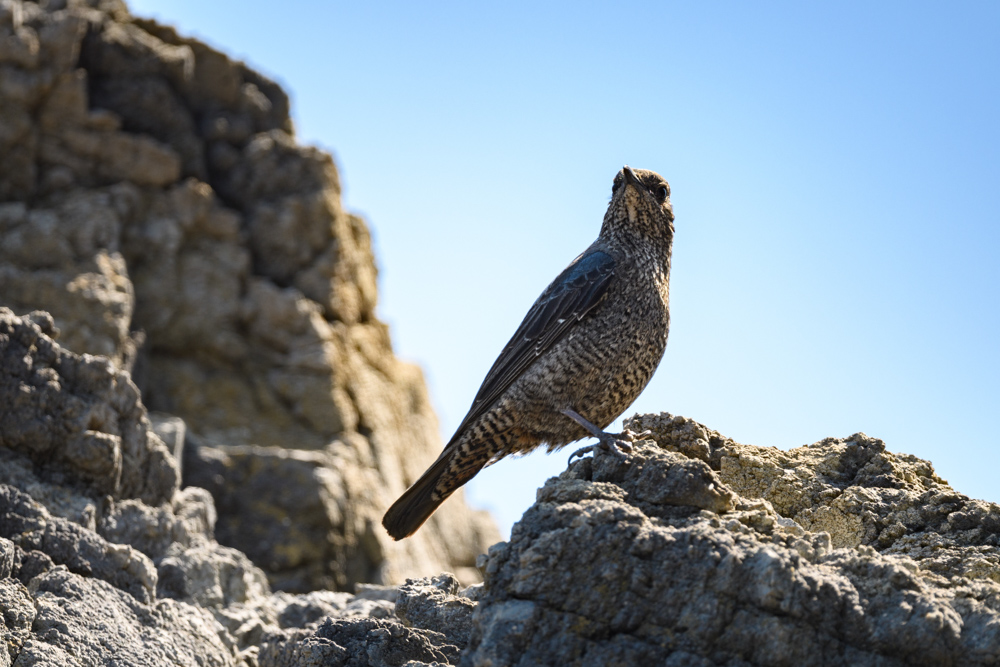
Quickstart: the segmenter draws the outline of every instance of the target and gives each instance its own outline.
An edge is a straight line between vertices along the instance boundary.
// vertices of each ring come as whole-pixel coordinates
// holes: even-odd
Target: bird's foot
[[[624,461],[633,450],[633,442],[652,435],[651,431],[647,430],[637,434],[626,428],[620,433],[614,434],[603,431],[570,408],[561,412],[585,428],[593,436],[598,439],[598,443],[580,448],[571,454],[568,462],[571,463],[576,458],[598,450],[614,454],[619,460]]]
[[[592,453],[596,454],[597,450],[613,454],[621,461],[625,461],[631,453],[633,449],[632,444],[627,440],[615,438],[613,434],[608,434],[609,438],[600,440],[595,444],[582,447],[573,452],[569,457],[568,464],[572,463],[575,458],[582,457],[588,453]]]

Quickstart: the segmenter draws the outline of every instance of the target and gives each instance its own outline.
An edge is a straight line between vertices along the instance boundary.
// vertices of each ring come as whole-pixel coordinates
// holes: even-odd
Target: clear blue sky
[[[628,413],[669,411],[694,418],[742,442],[788,448],[859,431],[884,439],[890,449],[931,459],[941,475],[965,494],[998,502],[1000,369],[1000,4],[895,2],[641,3],[504,3],[491,8],[479,3],[208,3],[192,0],[131,1],[134,13],[167,21],[268,73],[289,90],[299,139],[332,150],[340,169],[348,208],[365,215],[374,233],[380,276],[380,316],[390,324],[397,354],[424,367],[446,440],[463,416],[490,365],[537,295],[597,234],[615,172],[624,164],[657,170],[671,182],[677,219],[672,284],[672,327],[666,356],[651,384]],[[505,532],[533,500],[536,487],[565,468],[566,454],[539,454],[490,467],[468,486],[473,503],[493,509]]]

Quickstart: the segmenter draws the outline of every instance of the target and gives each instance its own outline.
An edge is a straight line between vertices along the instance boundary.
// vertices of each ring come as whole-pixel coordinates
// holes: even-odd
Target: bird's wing
[[[616,263],[611,256],[599,250],[591,250],[576,258],[546,289],[534,304],[487,374],[468,413],[454,435],[449,445],[455,442],[466,427],[480,417],[541,354],[556,342],[597,305],[606,292],[613,276]]]

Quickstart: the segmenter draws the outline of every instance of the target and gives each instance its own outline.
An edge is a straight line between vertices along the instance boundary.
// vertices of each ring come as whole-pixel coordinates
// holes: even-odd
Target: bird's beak
[[[637,189],[642,187],[642,185],[638,178],[635,174],[633,170],[627,165],[625,165],[622,170],[626,184],[630,184],[637,188]]]

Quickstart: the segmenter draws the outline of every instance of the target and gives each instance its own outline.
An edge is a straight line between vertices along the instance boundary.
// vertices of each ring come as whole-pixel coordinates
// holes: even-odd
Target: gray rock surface
[[[56,344],[47,334],[53,334],[52,319],[41,313],[24,318],[16,318],[10,310],[0,307],[0,402],[6,407],[0,414],[0,448],[27,456],[31,461],[89,486],[94,493],[139,498],[152,504],[162,503],[172,496],[179,482],[177,463],[157,436],[149,430],[139,393],[128,374],[116,368],[108,358],[73,354]]]
[[[0,666],[9,667],[19,655],[24,644],[28,638],[36,615],[36,610],[31,596],[27,588],[18,580],[10,577],[13,563],[14,547],[12,543],[0,537]]]
[[[539,490],[537,502],[515,527],[509,543],[496,544],[484,560],[485,584],[463,590],[453,574],[408,581],[400,587],[370,584],[349,592],[272,593],[266,575],[244,553],[215,541],[217,514],[212,494],[196,487],[177,489],[174,471],[170,499],[154,505],[158,466],[132,466],[128,485],[81,473],[60,450],[68,442],[53,436],[46,456],[32,456],[37,440],[11,438],[20,445],[0,448],[0,631],[5,650],[0,659],[14,665],[166,664],[235,665],[349,664],[354,665],[662,664],[678,665],[993,665],[1000,654],[999,506],[963,497],[938,478],[927,461],[888,452],[882,443],[861,433],[788,451],[738,444],[691,420],[665,414],[636,416],[628,426],[654,432],[626,462],[608,454],[578,461]],[[11,386],[5,424],[42,422],[59,434],[43,406],[68,404],[73,396],[93,412],[124,415],[106,423],[130,423],[147,452],[133,451],[131,460],[173,460],[155,433],[134,390],[123,396],[80,389],[80,377],[131,386],[127,372],[66,350],[51,339],[52,325],[41,315],[21,319],[5,310],[0,313],[0,370],[0,386]],[[343,480],[327,472],[329,450],[233,447],[196,449],[207,484],[226,471],[260,466],[259,474],[234,477],[252,503],[258,484],[268,477],[293,489],[315,483],[333,495]],[[308,503],[309,494],[299,499],[304,535],[347,520]],[[41,405],[34,396],[35,376],[52,379]]]
[[[459,650],[442,635],[428,630],[411,629],[396,622],[365,618],[365,619],[341,621],[329,620],[312,633],[303,637],[277,636],[265,640],[260,653],[260,667],[295,667],[311,665],[327,667],[391,667],[458,664]]]
[[[237,664],[237,652],[232,640],[207,609],[171,600],[161,600],[152,605],[141,604],[131,596],[100,580],[76,575],[62,568],[56,568],[32,579],[29,587],[37,612],[29,638],[22,647],[16,665],[43,664],[47,661],[67,666],[108,664],[110,660],[119,665],[171,665],[224,667]]]
[[[859,433],[843,439],[828,438],[809,446],[788,451],[739,444],[691,420],[664,414],[638,416],[629,422],[631,428],[652,430],[661,446],[706,461],[730,489],[748,499],[766,499],[778,514],[813,532],[827,531],[834,547],[856,548],[865,544],[884,554],[905,555],[920,563],[920,567],[947,577],[956,575],[988,579],[1000,583],[1000,506],[961,495],[935,474],[931,463],[911,455],[888,452],[881,440]]]
[[[9,486],[0,485],[0,535],[10,540],[24,552],[35,551],[43,553],[56,565],[62,565],[75,573],[103,580],[130,595],[140,602],[148,603],[153,599],[157,577],[153,564],[147,556],[127,545],[109,543],[92,531],[64,519],[52,516],[29,496]]]
[[[476,604],[461,588],[457,579],[448,572],[429,579],[409,580],[399,587],[398,593],[395,603],[395,614],[408,626],[434,631],[444,635],[460,649],[464,649],[468,643],[472,625],[472,615],[476,608]]]
[[[438,634],[461,651],[457,662],[464,666],[535,665],[819,665],[823,666],[994,665],[1000,661],[1000,586],[995,565],[1000,561],[994,528],[1000,506],[966,498],[949,487],[925,460],[886,451],[884,444],[861,433],[788,451],[739,444],[691,420],[666,414],[635,416],[627,426],[654,431],[626,462],[608,454],[578,461],[539,490],[536,503],[515,526],[509,543],[496,544],[484,560],[485,584],[462,591],[452,575],[408,581],[396,592],[395,617],[433,643]],[[397,640],[369,626],[340,621],[341,634],[302,631],[275,633],[260,654],[278,666],[296,658],[342,664],[378,643]],[[451,662],[396,649],[400,665]],[[800,523],[818,515],[828,518],[825,525]],[[366,629],[364,648],[354,640]],[[879,537],[896,524],[890,540]]]
[[[0,535],[0,665],[255,665],[264,638],[292,632],[307,636],[329,618],[352,623],[375,618],[398,627],[370,646],[370,655],[457,656],[457,647],[405,629],[394,616],[395,587],[367,584],[356,594],[320,590],[303,595],[272,593],[266,574],[245,554],[215,541],[217,514],[211,493],[198,487],[178,488],[177,462],[154,431],[128,373],[104,358],[73,354],[54,341],[52,321],[41,313],[23,319],[0,307],[0,388],[4,398],[0,427]],[[113,445],[102,452],[115,466],[105,466],[103,477],[71,455],[83,427],[104,428]],[[162,433],[184,430],[175,420],[159,419]],[[282,451],[285,458],[316,463],[303,452]],[[370,643],[352,630],[351,646],[359,649]],[[308,466],[306,478],[329,474]],[[274,557],[261,551],[263,563]]]
[[[739,445],[690,420],[664,414],[636,417],[629,428],[651,428],[661,448],[648,441],[625,464],[609,454],[577,462],[539,491],[537,502],[514,528],[510,542],[490,549],[485,584],[462,665],[558,664],[771,665],[993,665],[1000,657],[1000,588],[990,565],[998,557],[988,532],[1000,506],[970,500],[948,488],[926,461],[887,453],[881,443],[860,433],[845,440],[831,439],[789,452]],[[952,510],[939,531],[924,527],[915,550],[907,540],[868,545],[860,541],[838,548],[827,531],[809,531],[769,501],[824,492],[828,495],[815,499],[814,512],[830,503],[832,486],[843,496],[867,498],[841,511],[862,525],[906,512],[905,498],[950,498]],[[911,521],[934,513],[936,504],[914,511],[920,500],[909,503]],[[929,553],[926,544],[948,544],[948,558]],[[782,504],[784,511],[799,517],[808,505]],[[963,517],[975,507],[977,527]],[[955,518],[965,531],[953,530]]]
[[[219,540],[247,553],[267,571],[273,586],[299,592],[321,587],[349,590],[359,582],[398,582],[409,576],[450,569],[470,583],[478,579],[474,559],[500,536],[485,513],[470,511],[458,496],[421,536],[396,545],[377,527],[384,508],[421,472],[442,446],[420,371],[394,358],[386,327],[375,318],[376,272],[366,223],[342,208],[338,173],[329,154],[295,143],[287,95],[275,84],[237,61],[166,26],[132,17],[118,0],[44,3],[5,0],[0,18],[0,304],[20,315],[39,310],[39,326],[72,352],[98,355],[74,377],[64,376],[42,341],[37,369],[11,369],[19,387],[32,387],[36,411],[45,406],[56,418],[50,423],[3,424],[0,446],[27,454],[36,462],[54,452],[98,494],[119,495],[115,475],[130,484],[136,470],[161,465],[128,458],[153,449],[128,441],[150,429],[138,427],[133,386],[119,373],[133,368],[147,405],[162,412],[154,421],[175,454],[187,434],[190,485],[202,485],[217,498]],[[169,500],[173,483],[165,479],[141,499],[154,506]],[[104,401],[125,411],[100,413],[86,405]],[[53,442],[73,438],[72,446],[56,447]]]

